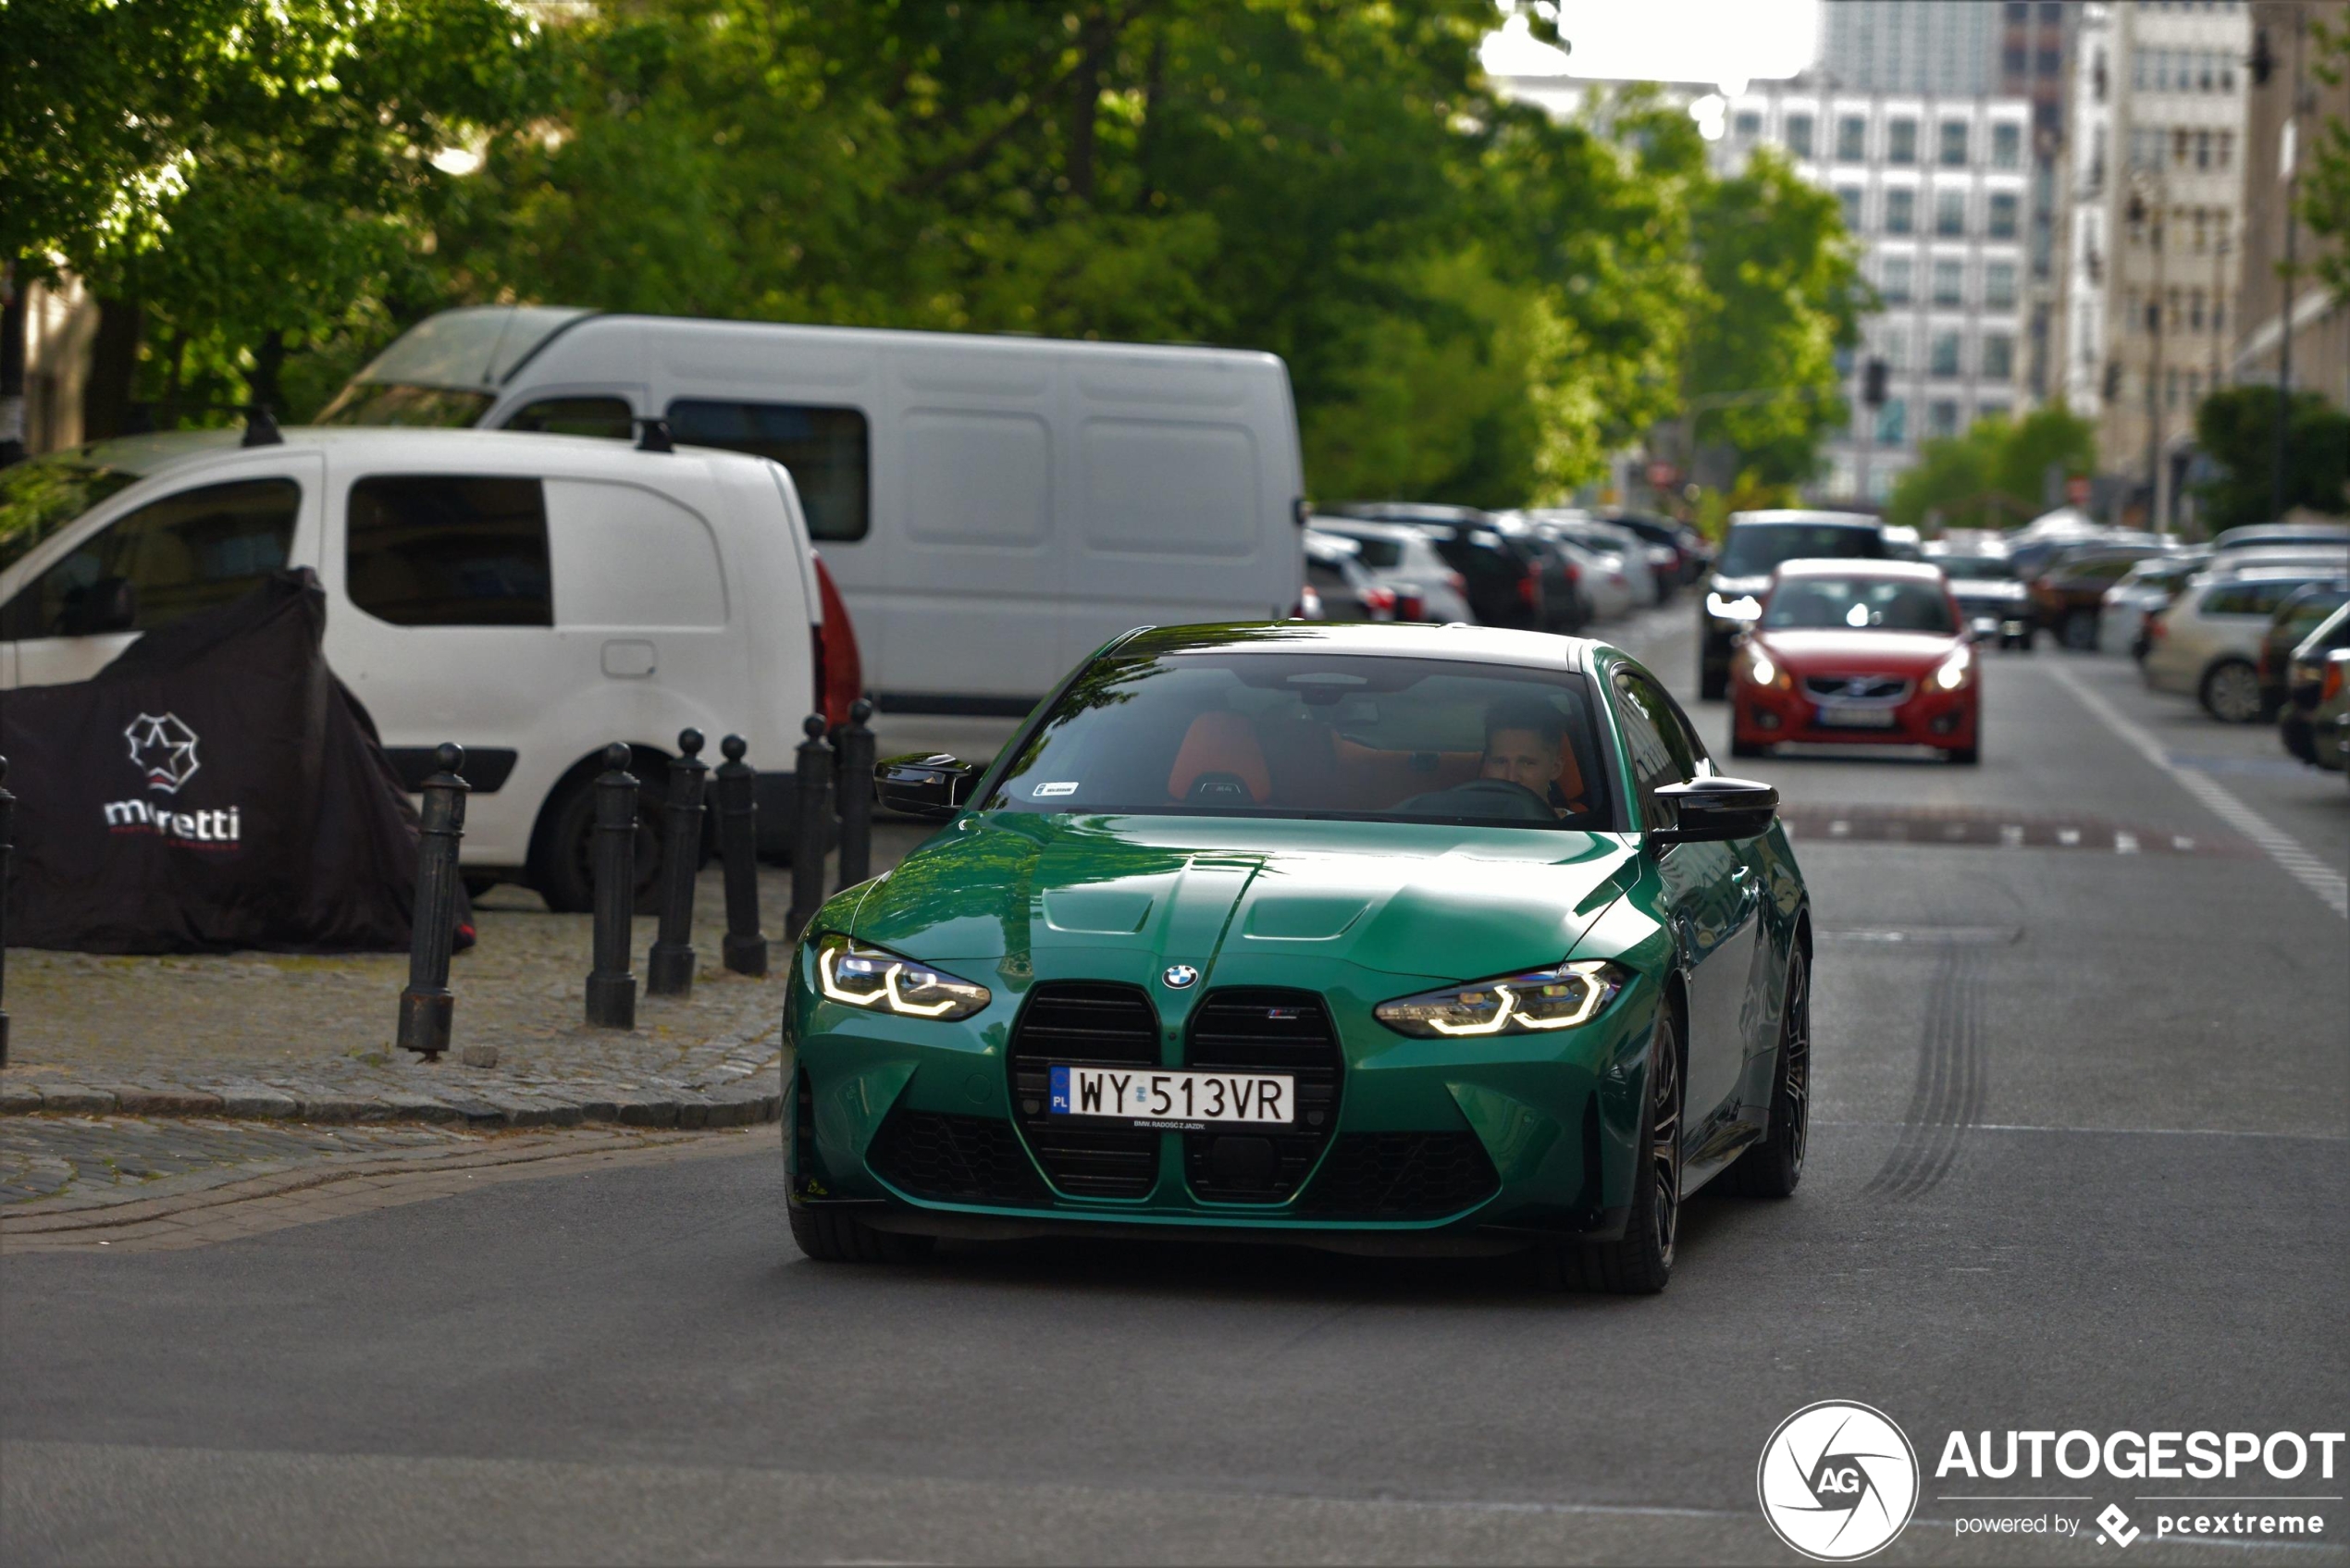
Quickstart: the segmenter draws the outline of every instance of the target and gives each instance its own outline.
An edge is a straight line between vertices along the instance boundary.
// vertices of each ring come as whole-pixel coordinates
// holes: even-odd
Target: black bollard
[[[637,981],[630,971],[631,927],[635,900],[635,859],[638,781],[627,772],[629,747],[615,741],[604,750],[605,772],[595,782],[593,967],[587,982],[586,1015],[589,1027],[634,1030]]]
[[[690,994],[698,961],[691,941],[693,906],[703,834],[703,796],[708,765],[698,757],[705,739],[699,731],[689,728],[679,732],[678,743],[682,755],[671,763],[669,793],[664,813],[659,932],[649,953],[646,990],[649,995],[686,997]]]
[[[797,747],[797,812],[792,843],[792,900],[787,920],[787,934],[796,941],[823,901],[826,828],[829,815],[828,786],[835,768],[833,754],[824,738],[826,726],[822,715],[811,714],[802,722],[806,739]]]
[[[447,984],[454,930],[459,883],[458,857],[468,786],[459,775],[464,761],[462,747],[444,742],[436,749],[437,771],[422,783],[422,823],[412,918],[412,945],[409,984],[401,994],[397,1044],[433,1061],[449,1048],[454,1001]]]
[[[7,765],[6,757],[0,757],[0,1004],[5,1004],[6,908],[7,875],[12,845],[12,824],[15,797],[5,786]],[[4,1005],[0,1005],[0,1068],[6,1067],[8,1049],[8,1017]]]
[[[758,903],[756,773],[744,760],[748,745],[741,736],[729,735],[721,743],[724,759],[715,772],[714,779],[728,928],[722,944],[723,964],[728,970],[748,976],[765,976],[768,964],[767,943],[760,930]]]
[[[837,745],[839,754],[838,803],[839,824],[838,886],[844,888],[865,881],[870,875],[875,738],[867,722],[874,709],[871,701],[860,698],[851,707],[849,723],[841,730]]]

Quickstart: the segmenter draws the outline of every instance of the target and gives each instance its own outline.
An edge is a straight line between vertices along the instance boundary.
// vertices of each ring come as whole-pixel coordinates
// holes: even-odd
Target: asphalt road
[[[2344,1478],[1975,1482],[1932,1474],[1951,1431],[2341,1430],[2349,1404],[2350,924],[2331,904],[2350,864],[2350,788],[2285,761],[2268,730],[2230,731],[2139,688],[2127,663],[2043,653],[1990,660],[1983,765],[1817,757],[1738,765],[1783,789],[1820,922],[1812,1160],[1799,1195],[1775,1205],[1707,1195],[1692,1201],[1673,1286],[1652,1301],[1543,1296],[1508,1262],[1395,1264],[1272,1250],[1040,1244],[951,1249],[916,1268],[817,1266],[790,1250],[774,1153],[522,1182],[182,1253],[0,1259],[0,1561],[43,1562],[1194,1561],[1793,1562],[1759,1516],[1755,1463],[1775,1426],[1812,1401],[1862,1400],[1899,1421],[1927,1464],[1916,1521],[1879,1561],[2344,1561]],[[2303,1499],[2327,1532],[2314,1541],[2158,1543],[2153,1518],[2183,1495]],[[1958,1536],[1961,1518],[2092,1515],[2115,1502],[2145,1531],[2125,1551],[2091,1537]],[[1685,695],[1693,668],[1683,604],[1638,640]]]

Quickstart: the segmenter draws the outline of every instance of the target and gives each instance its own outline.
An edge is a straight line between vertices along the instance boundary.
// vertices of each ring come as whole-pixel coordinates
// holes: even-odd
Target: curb
[[[0,1116],[58,1114],[88,1116],[196,1117],[345,1124],[404,1121],[486,1128],[565,1128],[595,1123],[654,1129],[699,1130],[754,1125],[778,1120],[782,1102],[779,1073],[772,1071],[701,1093],[592,1090],[579,1098],[484,1089],[436,1097],[414,1093],[382,1096],[335,1094],[309,1096],[261,1089],[210,1092],[120,1086],[62,1084],[0,1087]]]

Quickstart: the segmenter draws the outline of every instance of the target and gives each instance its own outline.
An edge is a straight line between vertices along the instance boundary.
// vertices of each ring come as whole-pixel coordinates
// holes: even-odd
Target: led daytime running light
[[[819,941],[815,965],[819,991],[826,1000],[891,1015],[922,1019],[961,1019],[979,1012],[991,1003],[991,993],[983,986],[877,948],[859,948],[849,938],[831,933]],[[856,959],[864,972],[844,976],[840,966],[847,959]],[[917,998],[925,989],[942,997],[934,1002]],[[878,989],[852,990],[854,982],[871,985],[878,978]]]
[[[1629,982],[1629,972],[1613,962],[1586,960],[1547,970],[1520,972],[1502,980],[1472,982],[1391,1000],[1374,1008],[1375,1016],[1390,1029],[1418,1037],[1465,1038],[1565,1030],[1589,1022]]]

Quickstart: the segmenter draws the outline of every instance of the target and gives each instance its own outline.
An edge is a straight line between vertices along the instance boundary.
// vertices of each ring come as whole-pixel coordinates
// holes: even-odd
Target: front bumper
[[[1923,680],[1907,698],[1880,710],[1891,713],[1891,723],[1879,727],[1822,722],[1822,704],[1801,691],[1761,686],[1741,678],[1732,697],[1735,736],[1740,743],[1763,746],[1786,742],[1845,745],[1899,745],[1956,749],[1976,747],[1979,725],[1979,685],[1973,684],[1949,691]]]
[[[1637,978],[1589,1025],[1555,1033],[1423,1041],[1392,1033],[1370,1016],[1376,1003],[1445,981],[1371,972],[1335,959],[1227,957],[1187,994],[1156,986],[1156,957],[1126,952],[1058,953],[1053,975],[1006,974],[1004,964],[939,962],[991,987],[996,998],[980,1015],[954,1023],[876,1015],[822,999],[805,945],[798,952],[785,1014],[785,1072],[795,1103],[785,1123],[791,1203],[853,1205],[874,1228],[981,1237],[1078,1234],[1243,1239],[1371,1251],[1497,1252],[1563,1235],[1594,1239],[1620,1233],[1633,1170],[1657,986]],[[1033,1040],[1022,1036],[1023,1008],[1058,982],[1134,986],[1158,1017],[1161,1068],[1183,1067],[1205,1004],[1238,992],[1273,988],[1322,1002],[1341,1055],[1334,1115],[1284,1191],[1219,1191],[1208,1163],[1217,1138],[1255,1139],[1252,1128],[1146,1131],[1109,1123],[1143,1172],[1131,1196],[1087,1195],[1046,1137],[1073,1123],[1057,1117],[1044,1132],[1017,1105],[1016,1064],[1035,1061]]]

